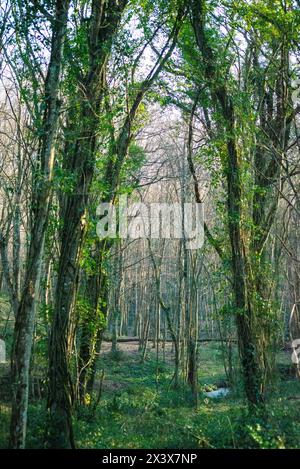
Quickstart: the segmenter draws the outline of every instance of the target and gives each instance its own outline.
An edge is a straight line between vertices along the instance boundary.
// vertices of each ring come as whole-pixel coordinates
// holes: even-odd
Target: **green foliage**
[[[300,390],[299,380],[281,381],[278,392],[274,394],[267,408],[268,417],[249,414],[243,400],[235,392],[223,399],[209,399],[201,392],[215,389],[217,382],[225,378],[218,350],[213,344],[201,345],[200,365],[200,383],[202,383],[198,411],[194,409],[190,388],[183,386],[176,390],[169,387],[172,374],[172,367],[170,363],[156,362],[153,351],[149,360],[141,365],[137,356],[122,354],[122,360],[112,360],[109,354],[104,354],[101,365],[105,368],[103,395],[92,419],[89,406],[77,413],[73,423],[76,439],[80,448],[298,448],[300,439],[300,412],[297,400]],[[45,422],[47,418],[44,401],[29,404],[28,448],[42,448],[44,443]],[[9,408],[0,403],[0,447],[5,447],[7,443],[5,429],[8,429]],[[286,360],[282,354],[279,361]],[[160,379],[156,380],[157,372]]]
[[[102,309],[101,304],[99,304],[95,315],[94,309],[86,298],[79,296],[76,302],[76,316],[79,322],[79,325],[84,323],[87,328],[89,329],[91,334],[95,331],[99,329],[105,328],[107,319]]]

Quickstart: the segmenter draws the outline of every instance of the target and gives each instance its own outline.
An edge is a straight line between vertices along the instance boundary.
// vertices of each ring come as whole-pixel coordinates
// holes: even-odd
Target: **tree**
[[[260,67],[258,59],[258,46],[254,40],[250,47],[252,56],[253,78],[258,86],[258,109],[258,140],[256,144],[242,148],[238,136],[238,120],[241,116],[235,103],[226,78],[220,76],[217,66],[219,57],[208,39],[206,20],[208,18],[209,4],[201,0],[195,0],[190,3],[191,19],[196,41],[203,61],[203,74],[214,104],[221,112],[226,152],[223,166],[227,181],[227,199],[228,229],[231,246],[231,267],[233,283],[234,303],[238,334],[239,346],[248,402],[257,407],[263,403],[266,380],[266,374],[269,370],[268,357],[268,348],[272,342],[273,305],[270,300],[268,282],[261,279],[267,274],[265,259],[266,251],[265,247],[276,213],[280,191],[282,155],[287,151],[292,117],[294,113],[289,102],[289,54],[292,42],[286,33],[287,10],[276,4],[269,10],[265,23],[276,27],[278,32],[269,67]],[[245,194],[245,175],[247,171],[253,178],[254,193],[250,205],[252,213],[248,212],[244,204]],[[248,150],[253,154],[253,171],[246,169],[246,156]],[[274,38],[265,37],[266,47],[273,48]],[[275,65],[277,74],[275,80],[269,75],[270,68]],[[281,10],[281,23],[274,20],[275,12]],[[265,82],[265,89],[262,88],[262,76]],[[267,84],[270,88],[265,91]]]
[[[66,142],[64,166],[66,170],[71,171],[74,183],[69,194],[64,195],[61,206],[62,222],[58,276],[55,297],[54,314],[49,349],[49,394],[48,398],[49,418],[48,446],[54,448],[63,448],[74,447],[72,431],[71,412],[73,397],[73,391],[68,362],[70,346],[72,342],[72,334],[70,335],[71,318],[78,284],[78,264],[85,227],[84,217],[88,198],[88,194],[94,173],[96,153],[98,149],[97,142],[99,119],[101,115],[107,63],[110,53],[113,39],[118,29],[127,1],[118,2],[114,0],[100,2],[96,0],[92,2],[86,40],[86,45],[88,49],[88,64],[86,73],[82,75],[80,70],[76,86],[76,109],[79,108],[79,112],[69,117],[70,128],[66,130],[75,138]]]
[[[37,129],[40,134],[36,173],[34,177],[34,188],[32,196],[32,221],[30,243],[21,295],[16,317],[12,358],[12,408],[10,442],[12,448],[25,448],[27,414],[29,369],[35,317],[36,300],[39,292],[40,272],[46,230],[48,218],[55,151],[55,143],[59,112],[59,101],[58,97],[60,74],[61,76],[63,47],[67,23],[69,2],[65,0],[57,0],[55,7],[55,13],[52,23],[52,30],[51,53],[48,67],[43,100],[44,104],[44,113],[41,128]]]

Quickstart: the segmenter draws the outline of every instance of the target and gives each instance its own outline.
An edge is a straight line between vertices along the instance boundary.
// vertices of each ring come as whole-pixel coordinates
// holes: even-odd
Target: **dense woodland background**
[[[6,346],[6,359],[0,365],[0,446],[15,448],[138,448],[299,448],[300,426],[299,342],[300,336],[300,164],[299,160],[300,140],[300,0],[2,0],[0,10],[0,336]],[[99,203],[117,204],[120,196],[126,194],[130,203],[204,203],[204,246],[189,251],[186,239],[99,238],[96,231]],[[219,398],[210,392],[220,389]]]

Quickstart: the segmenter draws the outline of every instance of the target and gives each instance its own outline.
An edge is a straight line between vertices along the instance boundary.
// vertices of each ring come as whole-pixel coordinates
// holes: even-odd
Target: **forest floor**
[[[150,347],[144,363],[142,364],[137,342],[119,343],[119,353],[112,355],[110,351],[110,343],[104,342],[100,358],[96,384],[98,388],[102,371],[104,369],[104,378],[100,402],[94,414],[89,405],[76,411],[74,422],[75,439],[79,448],[247,448],[300,448],[300,382],[289,375],[290,357],[289,352],[280,352],[278,359],[281,371],[269,397],[268,409],[268,419],[248,416],[239,384],[228,396],[215,399],[209,398],[203,392],[221,385],[225,378],[220,345],[213,343],[200,343],[199,377],[200,387],[198,409],[195,409],[189,388],[184,385],[176,390],[172,388],[173,362],[169,343],[164,358],[161,349],[157,360],[156,351]],[[43,444],[46,416],[44,400],[29,403],[27,447],[32,448],[42,448]],[[0,447],[5,448],[9,423],[9,403],[0,401]]]

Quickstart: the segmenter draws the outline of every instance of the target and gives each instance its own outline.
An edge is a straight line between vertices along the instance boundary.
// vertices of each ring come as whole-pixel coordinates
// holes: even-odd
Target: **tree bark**
[[[89,33],[89,52],[90,60],[89,69],[84,81],[78,84],[78,98],[80,105],[80,115],[79,122],[72,123],[71,133],[76,135],[75,142],[67,146],[66,168],[73,173],[75,180],[71,193],[64,195],[63,200],[62,215],[63,225],[61,235],[61,249],[55,298],[54,317],[51,333],[49,352],[49,393],[48,397],[49,421],[47,443],[50,448],[69,448],[74,446],[71,415],[73,400],[73,390],[69,367],[69,350],[71,319],[74,307],[78,284],[79,261],[85,229],[84,220],[87,205],[89,189],[93,178],[97,146],[97,135],[105,83],[106,67],[112,44],[113,39],[117,31],[127,0],[117,1],[93,0],[92,5]],[[82,95],[80,90],[84,90]]]
[[[38,154],[39,172],[35,177],[32,205],[32,223],[30,244],[26,266],[25,277],[15,323],[12,357],[12,407],[10,437],[10,446],[17,449],[25,446],[28,400],[29,370],[35,318],[36,301],[39,291],[40,271],[49,211],[49,205],[55,148],[55,142],[57,130],[59,104],[58,99],[59,83],[62,65],[62,54],[67,22],[69,0],[57,0],[55,16],[52,35],[51,54],[45,86],[45,110],[43,120],[42,134],[40,141]]]
[[[203,58],[205,77],[211,90],[213,97],[220,107],[224,121],[227,150],[226,174],[227,182],[227,199],[228,225],[231,248],[231,260],[234,296],[239,345],[246,395],[249,403],[259,407],[263,401],[263,396],[261,390],[261,371],[258,365],[256,348],[251,328],[253,312],[247,297],[247,291],[246,278],[247,272],[245,252],[245,247],[243,241],[241,225],[242,196],[241,181],[241,171],[235,138],[235,116],[233,102],[226,89],[225,85],[221,83],[217,75],[216,62],[213,51],[207,41],[204,28],[205,4],[204,0],[192,0],[191,4],[192,24],[197,44]]]

